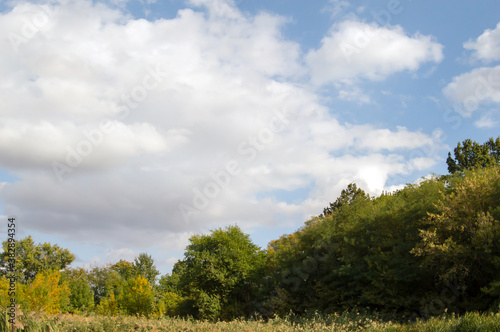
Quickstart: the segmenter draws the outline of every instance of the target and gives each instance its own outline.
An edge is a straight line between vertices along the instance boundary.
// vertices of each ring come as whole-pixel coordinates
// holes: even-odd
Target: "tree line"
[[[266,249],[261,249],[236,225],[213,230],[208,234],[191,236],[182,259],[176,263],[171,274],[160,276],[151,256],[143,252],[132,262],[121,260],[114,264],[86,269],[68,267],[75,258],[68,250],[49,244],[34,244],[30,236],[17,242],[18,304],[29,310],[43,310],[49,313],[69,312],[74,313],[94,312],[105,315],[190,316],[198,319],[225,320],[239,318],[284,316],[291,312],[299,316],[314,312],[330,314],[356,308],[385,315],[411,319],[452,312],[499,310],[500,301],[500,137],[481,144],[468,140],[459,143],[447,160],[449,174],[424,179],[394,192],[371,197],[353,183],[348,186],[335,201],[328,205],[319,216],[311,218],[298,230],[270,242]],[[0,278],[0,306],[6,306],[8,285],[6,278]],[[5,275],[8,257],[4,241],[4,251],[0,256],[1,274]]]

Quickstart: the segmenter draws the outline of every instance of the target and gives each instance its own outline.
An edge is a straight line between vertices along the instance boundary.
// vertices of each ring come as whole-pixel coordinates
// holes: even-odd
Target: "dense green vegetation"
[[[132,262],[122,260],[114,264],[89,269],[67,268],[74,258],[68,250],[47,244],[35,245],[30,237],[19,241],[17,255],[19,282],[17,297],[21,308],[33,311],[41,310],[51,314],[66,313],[114,316],[137,315],[156,318],[178,316],[210,321],[244,319],[275,322],[278,317],[288,317],[295,322],[305,317],[322,319],[321,324],[333,324],[333,318],[347,312],[360,311],[363,317],[377,317],[377,324],[387,321],[416,321],[446,314],[464,315],[468,312],[495,313],[500,309],[500,177],[499,155],[500,138],[480,145],[467,139],[455,149],[455,159],[448,157],[449,174],[425,179],[392,193],[372,198],[354,184],[349,185],[335,202],[329,204],[320,216],[308,220],[299,230],[271,242],[266,250],[259,249],[237,225],[212,230],[210,234],[192,236],[183,259],[177,262],[172,273],[160,277],[151,256],[143,253]],[[452,320],[433,319],[430,324],[456,324],[461,324],[468,319],[499,325],[498,316],[476,314]],[[0,305],[4,307],[8,304],[8,281],[3,277],[0,281]],[[4,254],[0,257],[5,266],[7,257],[4,244]]]

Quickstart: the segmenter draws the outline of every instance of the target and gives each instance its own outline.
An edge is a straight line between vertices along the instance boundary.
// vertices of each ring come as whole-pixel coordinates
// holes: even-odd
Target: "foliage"
[[[116,316],[122,313],[122,312],[113,292],[111,292],[107,297],[103,297],[100,302],[96,307],[96,313],[106,316]]]
[[[451,153],[448,154],[447,163],[449,173],[454,174],[452,173],[461,172],[467,170],[471,170],[477,167],[485,167],[499,165],[500,161],[500,136],[495,141],[492,137],[488,141],[481,145],[476,142],[469,139],[464,140],[462,143],[458,143],[456,148],[454,150],[454,158],[452,158]]]
[[[29,311],[42,311],[48,314],[55,314],[68,311],[70,291],[67,281],[60,281],[62,275],[57,271],[45,271],[39,273],[31,283],[24,285],[20,285],[19,290],[21,307]]]
[[[69,279],[70,299],[70,312],[77,312],[91,310],[94,306],[94,297],[88,281],[82,277],[78,277],[80,278]]]
[[[357,188],[356,183],[350,183],[347,188],[342,190],[341,194],[334,203],[330,203],[328,207],[324,208],[323,213],[320,217],[324,217],[329,215],[340,210],[344,206],[349,205],[355,200],[361,198],[366,199],[370,199],[369,195],[365,193],[362,189]]]
[[[255,273],[264,265],[264,254],[256,245],[252,243],[248,235],[243,233],[237,225],[211,231],[210,235],[192,236],[185,253],[185,258],[174,266],[173,275],[171,279],[179,282],[173,287],[178,289],[184,300],[180,305],[184,308],[183,313],[190,314],[202,319],[229,319],[250,314],[252,294],[256,291]]]
[[[122,278],[126,280],[131,279],[137,277],[138,274],[134,264],[125,260],[119,260],[117,263],[113,264],[109,267],[109,269],[117,272]]]
[[[6,307],[11,303],[10,301],[9,290],[9,286],[10,280],[4,277],[0,277],[0,307]]]
[[[139,276],[126,282],[123,291],[120,295],[118,302],[121,308],[123,308],[128,314],[135,315],[143,315],[148,317],[153,313],[154,295],[151,286],[146,278]]]
[[[146,253],[142,253],[137,257],[135,258],[133,266],[137,274],[147,279],[150,285],[156,285],[156,277],[160,274],[155,265],[152,257]]]
[[[270,297],[263,299],[261,312],[268,316],[274,313],[282,315],[290,311],[299,314],[316,310],[323,312],[341,311],[357,306],[385,312],[397,311],[408,314],[418,309],[419,299],[423,299],[437,291],[433,283],[433,275],[421,267],[421,259],[410,252],[420,240],[419,229],[425,226],[424,222],[428,212],[435,211],[434,204],[445,189],[444,183],[436,179],[429,179],[417,185],[411,185],[391,195],[383,195],[375,199],[369,199],[364,195],[360,195],[325,217],[314,218],[306,222],[305,226],[296,232],[271,242],[268,249],[268,268],[271,284],[264,287],[265,293],[271,293]]]
[[[439,279],[441,284],[457,280],[459,284],[466,286],[463,296],[463,310],[484,310],[493,305],[500,294],[500,167],[495,167],[477,170],[455,180],[452,193],[441,198],[437,204],[438,212],[429,215],[428,221],[429,227],[421,232],[422,241],[414,250],[415,254],[424,258],[424,264],[426,269],[433,272]]]
[[[166,315],[171,317],[178,316],[179,314],[179,306],[183,299],[182,298],[179,294],[172,292],[167,292],[163,295],[161,303],[162,307],[162,313]]]
[[[60,248],[59,246],[48,243],[38,244],[36,246],[31,236],[29,236],[16,242],[15,250],[16,268],[16,279],[22,283],[27,283],[35,279],[36,275],[42,271],[55,270],[59,271],[71,264],[75,258],[73,254],[67,249]],[[8,263],[8,241],[2,242],[3,251],[0,255],[0,274],[5,275]]]
[[[87,276],[91,290],[94,296],[94,302],[96,306],[100,304],[103,299],[109,299],[111,292],[114,297],[118,297],[121,292],[123,288],[124,280],[120,274],[110,265],[100,267],[95,265],[89,272]]]

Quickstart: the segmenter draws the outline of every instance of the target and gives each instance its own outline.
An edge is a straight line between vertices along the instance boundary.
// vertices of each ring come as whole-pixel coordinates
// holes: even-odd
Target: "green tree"
[[[109,269],[116,271],[122,278],[126,280],[134,278],[138,276],[138,272],[134,264],[125,260],[121,260],[116,263],[111,265]]]
[[[424,259],[423,263],[426,269],[433,272],[440,286],[456,282],[462,287],[462,310],[484,310],[498,304],[498,297],[500,290],[500,168],[496,166],[487,168],[481,168],[471,171],[465,172],[463,176],[458,176],[451,179],[451,193],[442,197],[437,204],[438,211],[430,214],[426,226],[421,231],[421,241],[412,252]]]
[[[184,259],[175,264],[171,278],[179,283],[173,287],[180,290],[181,295],[184,299],[180,306],[184,308],[184,313],[193,315],[202,319],[229,319],[241,316],[248,316],[252,310],[250,306],[256,287],[255,273],[264,265],[264,254],[259,247],[252,243],[248,235],[243,233],[238,226],[229,226],[223,229],[212,230],[210,235],[195,235],[190,238],[190,243],[186,250]]]
[[[448,170],[450,174],[467,170],[471,170],[477,167],[485,167],[500,164],[500,136],[495,140],[491,137],[488,141],[481,145],[476,142],[469,139],[464,140],[462,143],[459,142],[454,150],[454,158],[452,157],[450,152],[447,159]]]
[[[156,277],[160,274],[155,265],[152,257],[146,253],[140,253],[139,256],[134,259],[134,265],[133,263],[134,268],[138,275],[140,275],[148,280],[148,281],[152,286],[156,285]]]
[[[94,302],[96,306],[100,304],[103,299],[109,299],[112,293],[113,298],[118,298],[122,291],[125,279],[115,270],[113,269],[111,264],[104,266],[94,266],[88,273],[88,278],[91,289],[94,296]]]
[[[70,292],[69,300],[70,304],[70,312],[76,313],[93,309],[94,305],[94,298],[93,293],[91,289],[89,280],[88,273],[85,269],[81,268],[75,268],[71,269],[68,269],[62,273],[62,280],[67,281],[69,286]]]
[[[337,198],[335,202],[329,204],[329,206],[324,209],[323,214],[319,217],[323,217],[331,214],[339,210],[344,206],[349,205],[356,199],[361,198],[366,199],[370,199],[369,195],[365,193],[362,189],[357,188],[356,183],[350,183],[347,188],[342,190],[341,195]]]
[[[36,275],[42,271],[54,270],[58,271],[63,269],[70,265],[76,257],[67,249],[63,249],[57,245],[52,245],[49,243],[35,244],[31,236],[29,236],[16,242],[15,251],[16,249],[16,274],[17,280],[23,283],[27,283],[35,279]],[[8,261],[8,241],[3,241],[3,251],[0,255],[0,266],[1,264],[0,274],[4,275],[7,271]]]
[[[410,313],[419,309],[419,298],[425,298],[430,292],[435,297],[433,275],[421,267],[422,258],[414,256],[411,251],[420,240],[419,231],[425,224],[427,213],[436,211],[435,204],[445,189],[443,182],[437,179],[430,179],[415,185],[409,185],[397,192],[370,199],[365,195],[360,195],[335,208],[335,212],[323,217],[316,217],[310,220],[299,230],[270,243],[268,250],[268,277],[263,279],[271,283],[263,288],[263,293],[272,295],[261,299],[263,311],[268,316],[273,314],[284,315],[292,311],[297,314],[316,311],[332,313],[351,309],[356,306],[384,312]]]

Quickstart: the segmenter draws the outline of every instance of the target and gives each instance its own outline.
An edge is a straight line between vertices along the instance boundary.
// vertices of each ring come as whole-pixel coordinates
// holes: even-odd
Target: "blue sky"
[[[311,217],[319,214],[351,181],[375,196],[432,174],[446,174],[446,154],[467,137],[481,143],[500,134],[500,3],[496,1],[466,2],[396,1],[210,0],[14,1],[0,3],[0,216],[16,216],[19,238],[31,234],[37,242],[52,242],[69,249],[78,257],[73,266],[112,263],[120,259],[132,260],[141,252],[152,254],[161,273],[167,273],[181,256],[190,236],[236,223],[262,247],[283,234],[293,232]]]

